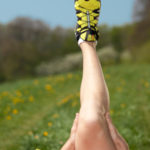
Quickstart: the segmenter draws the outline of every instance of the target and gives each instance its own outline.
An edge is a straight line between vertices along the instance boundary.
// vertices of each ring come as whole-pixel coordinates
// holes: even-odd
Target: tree
[[[134,33],[132,38],[133,42],[132,40],[133,45],[139,46],[140,45],[144,42],[150,40],[150,0],[136,0],[135,3],[133,15],[133,20],[134,20],[136,24]]]
[[[118,56],[116,61],[118,62],[116,63],[120,62],[120,55],[123,50],[123,41],[122,43],[123,40],[122,35],[122,31],[121,27],[113,27],[111,31],[111,41],[114,48],[118,53]]]
[[[104,24],[100,26],[99,25],[99,29],[100,33],[99,32],[100,37],[99,38],[97,47],[98,49],[103,47],[106,46],[110,45],[111,41],[110,33],[111,29],[108,25]]]
[[[34,68],[38,65],[43,61],[50,59],[50,55],[52,58],[50,45],[51,35],[51,31],[48,25],[38,20],[33,20],[29,18],[17,18],[5,25],[0,25],[0,79],[1,81],[5,79],[8,80],[34,75]]]
[[[134,21],[138,21],[149,20],[150,18],[150,0],[136,0],[135,2],[133,16]]]

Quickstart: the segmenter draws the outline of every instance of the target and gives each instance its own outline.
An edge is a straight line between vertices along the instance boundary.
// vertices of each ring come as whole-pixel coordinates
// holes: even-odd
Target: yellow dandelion
[[[51,85],[50,84],[46,84],[48,85],[45,85],[45,89],[48,91],[53,91],[53,89]]]
[[[24,100],[17,97],[13,97],[15,98],[12,98],[13,103],[15,104],[20,103],[24,103]]]
[[[13,118],[10,116],[6,116],[6,118],[7,120],[11,120]]]
[[[62,101],[62,105],[63,104],[68,102],[69,100],[69,98],[67,97],[63,99],[62,99],[61,103]]]
[[[20,97],[22,96],[22,93],[18,90],[17,89],[16,94],[19,98]]]
[[[122,92],[122,87],[118,87],[117,90],[118,92]]]
[[[39,83],[39,81],[38,80],[34,80],[33,84],[36,85],[40,84]]]
[[[72,107],[78,106],[76,105],[78,104],[77,101],[75,101],[72,103]]]
[[[59,115],[58,114],[54,114],[53,113],[52,118],[59,118]]]
[[[48,136],[48,132],[44,131],[46,132],[43,132],[44,137],[45,136]]]
[[[67,103],[70,99],[71,97],[72,99],[73,95],[68,95],[68,96],[64,98],[59,102],[56,104],[61,105]]]
[[[110,74],[106,74],[106,79],[110,79]]]
[[[113,115],[114,114],[114,110],[110,110],[110,115]]]
[[[10,94],[6,91],[4,91],[3,93],[2,91],[2,96],[8,96]]]
[[[52,122],[48,122],[48,126],[51,127],[52,126]]]
[[[37,150],[41,150],[38,148],[34,149]]]
[[[30,102],[33,102],[34,101],[34,97],[32,96],[30,96],[29,99]]]
[[[9,106],[8,105],[6,109],[9,111],[10,111],[11,107]]]
[[[71,79],[73,76],[73,74],[69,73],[68,75],[67,73],[67,78]]]
[[[120,104],[121,108],[125,108],[126,106],[126,104],[121,104],[121,106]]]
[[[18,111],[19,110],[15,109],[11,112],[14,114],[18,114]]]
[[[17,98],[13,98],[13,103],[15,104],[19,102],[19,99]]]
[[[62,76],[60,76],[56,78],[56,81],[60,82],[64,82],[65,80],[66,79]]]
[[[144,85],[147,89],[149,86],[149,82],[145,82]]]

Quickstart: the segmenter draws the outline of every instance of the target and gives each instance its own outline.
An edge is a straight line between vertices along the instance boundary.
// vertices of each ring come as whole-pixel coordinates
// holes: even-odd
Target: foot
[[[90,42],[94,42],[98,40],[99,37],[98,32],[98,27],[97,27],[99,15],[100,12],[101,2],[100,0],[75,0],[75,7],[77,19],[76,34],[75,32],[77,41],[81,40]]]
[[[121,138],[121,136],[113,124],[109,114],[109,112],[106,116],[106,118],[108,125],[111,136],[113,141],[115,145],[117,150],[129,150],[128,144],[127,143],[123,138],[122,136]]]

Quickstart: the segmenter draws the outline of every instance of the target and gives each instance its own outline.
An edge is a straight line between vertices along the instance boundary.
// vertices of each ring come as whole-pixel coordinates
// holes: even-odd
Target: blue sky
[[[41,19],[52,27],[56,27],[54,26],[60,25],[64,27],[73,27],[75,26],[76,20],[74,8],[74,0],[0,0],[0,23],[6,23],[10,21],[19,16],[31,17],[32,18],[37,19]],[[119,25],[133,21],[132,20],[132,13],[134,0],[102,0],[102,5],[100,21],[101,24],[105,23],[109,25]]]

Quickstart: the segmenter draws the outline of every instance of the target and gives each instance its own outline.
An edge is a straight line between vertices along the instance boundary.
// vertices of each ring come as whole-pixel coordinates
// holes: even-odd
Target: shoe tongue
[[[76,3],[78,3],[78,5],[86,9],[90,10],[94,10],[100,8],[100,0],[80,0]]]

